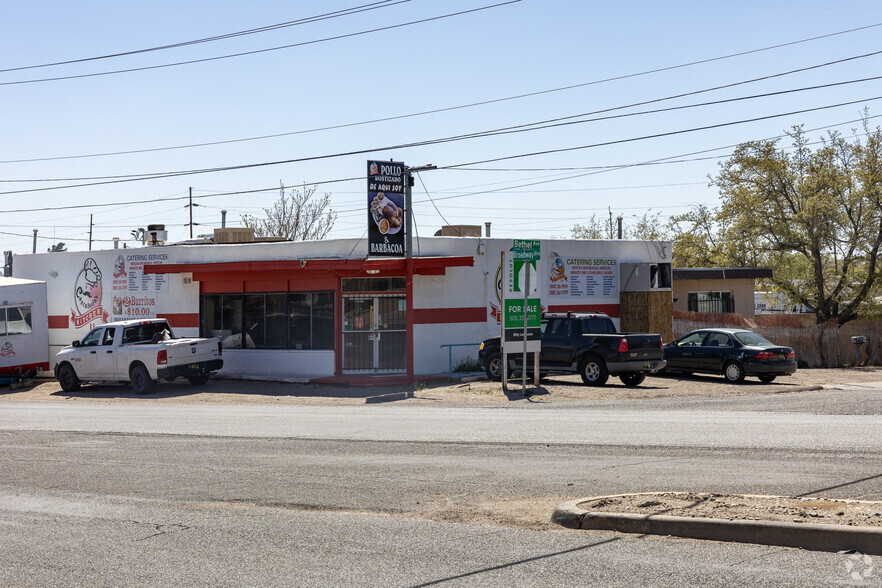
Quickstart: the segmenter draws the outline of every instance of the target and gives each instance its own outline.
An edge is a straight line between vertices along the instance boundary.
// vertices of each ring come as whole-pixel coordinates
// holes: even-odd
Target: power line
[[[159,69],[221,60],[305,46],[386,31],[413,25],[421,24],[499,7],[506,5],[520,2],[522,0],[509,0],[500,3],[413,21],[319,39],[262,49],[191,60],[148,66],[92,73],[27,80],[20,80],[9,82],[0,82],[0,86],[9,86],[95,77]]]
[[[383,0],[381,1],[336,11],[271,25],[187,41],[146,48],[70,60],[0,69],[0,73],[4,73],[82,63],[134,55],[190,46],[254,34],[278,30],[284,28],[317,22],[328,19],[341,17],[404,3],[411,0],[399,0],[390,4],[391,0]]]
[[[802,43],[882,25],[880,22],[874,25],[788,43],[739,53],[642,72],[529,93],[450,107],[369,120],[259,136],[173,146],[110,152],[64,156],[10,160],[0,161],[0,164],[36,162],[124,155],[211,146],[276,138],[346,128],[446,112],[568,90],[639,76],[686,67],[711,61],[715,61],[778,48],[792,44]],[[874,52],[811,66],[691,92],[578,115],[572,117],[585,116],[673,99],[766,80],[838,64],[877,55],[882,52]]]

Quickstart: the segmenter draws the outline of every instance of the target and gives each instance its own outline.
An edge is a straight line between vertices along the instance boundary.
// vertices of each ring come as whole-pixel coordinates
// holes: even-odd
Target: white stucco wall
[[[46,281],[49,320],[68,318],[67,328],[49,328],[50,361],[61,347],[82,336],[92,327],[110,320],[172,314],[197,314],[199,310],[199,283],[185,284],[182,274],[142,277],[137,268],[144,263],[209,263],[313,259],[364,259],[368,245],[361,238],[324,241],[151,247],[82,252],[47,253],[15,256],[12,269],[15,277]],[[449,370],[448,351],[442,344],[476,343],[499,332],[498,314],[500,305],[497,286],[501,252],[512,249],[512,239],[441,237],[414,238],[414,251],[420,257],[474,256],[474,267],[449,267],[443,276],[415,275],[413,285],[413,306],[416,312],[423,309],[466,309],[470,322],[445,322],[442,318],[428,324],[414,324],[414,371],[416,375],[445,373]],[[590,295],[550,295],[550,268],[558,257],[567,271],[576,272],[577,263],[595,260],[611,260],[616,268],[623,263],[670,263],[670,242],[543,239],[539,265],[539,292],[544,307],[588,307],[596,305],[619,305],[619,282],[609,297],[597,291]],[[226,350],[223,374],[302,378],[334,375],[334,352],[254,350]],[[462,347],[453,349],[454,365],[465,356],[476,357],[478,347]],[[177,335],[198,336],[198,327],[176,328]],[[82,304],[83,300],[101,309],[92,318]],[[100,270],[100,289],[95,289],[95,273],[90,268]],[[84,288],[93,298],[77,298]],[[147,314],[126,315],[128,308]],[[80,325],[78,317],[91,318]],[[120,259],[126,275],[120,275]],[[122,300],[132,304],[120,307]],[[572,284],[579,279],[568,276]]]

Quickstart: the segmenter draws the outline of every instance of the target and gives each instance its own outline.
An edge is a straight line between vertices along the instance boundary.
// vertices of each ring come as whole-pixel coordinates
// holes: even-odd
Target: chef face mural
[[[71,311],[71,319],[77,329],[101,318],[106,323],[108,316],[101,305],[102,297],[102,274],[94,258],[87,258],[76,279],[74,287],[74,307]]]

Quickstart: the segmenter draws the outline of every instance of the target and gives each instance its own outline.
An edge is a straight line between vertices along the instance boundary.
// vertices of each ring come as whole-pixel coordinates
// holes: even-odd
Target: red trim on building
[[[30,371],[49,371],[49,363],[47,362],[24,364],[5,367],[0,367],[0,374],[19,374]]]
[[[199,313],[158,313],[157,318],[166,319],[172,328],[184,328],[193,327],[197,328],[200,326]]]
[[[565,312],[569,311],[578,312],[588,312],[595,311],[604,313],[611,317],[616,318],[620,316],[620,304],[591,304],[589,305],[549,305],[546,312]]]
[[[435,324],[458,323],[482,323],[487,321],[487,311],[485,307],[470,307],[466,308],[435,308],[413,309],[413,324]]]
[[[318,272],[355,273],[370,271],[407,273],[406,260],[401,258],[389,259],[357,259],[316,259],[197,263],[169,264],[148,264],[144,266],[144,274],[168,274],[189,272],[194,274],[193,279],[199,281],[212,279],[212,274],[225,274],[224,279],[231,279],[231,274],[245,273],[251,279],[272,279],[278,276],[264,274],[276,274],[289,276],[293,273],[300,275]],[[412,259],[412,274],[440,275],[447,267],[474,267],[474,256],[452,256],[450,257],[418,257]]]
[[[53,329],[69,329],[69,315],[52,315],[48,316],[48,328]]]

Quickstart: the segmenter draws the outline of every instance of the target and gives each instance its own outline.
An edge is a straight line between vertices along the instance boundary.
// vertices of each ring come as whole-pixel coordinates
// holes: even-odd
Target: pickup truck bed
[[[545,313],[542,317],[542,327],[540,361],[540,374],[563,373],[579,373],[586,385],[603,386],[611,375],[618,375],[627,386],[637,386],[644,380],[647,373],[655,372],[665,367],[662,338],[659,334],[617,333],[612,320],[604,313]],[[500,381],[502,376],[502,357],[499,336],[483,341],[479,354],[479,360],[491,380]],[[521,370],[522,353],[508,355],[508,374]],[[532,354],[528,354],[527,371],[532,372]]]

